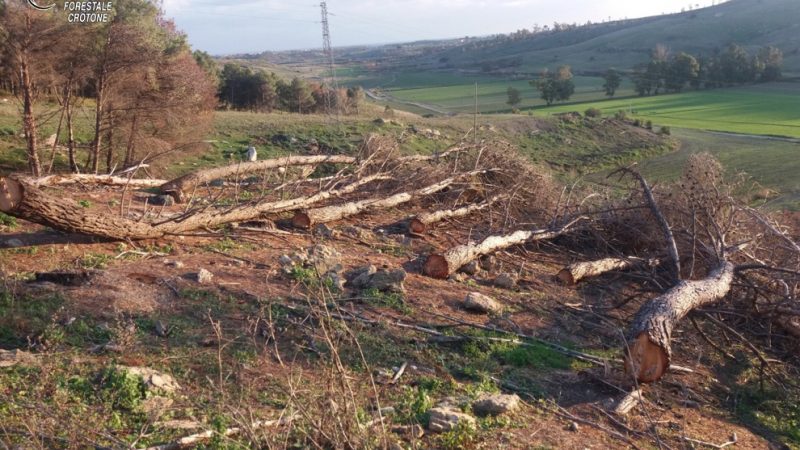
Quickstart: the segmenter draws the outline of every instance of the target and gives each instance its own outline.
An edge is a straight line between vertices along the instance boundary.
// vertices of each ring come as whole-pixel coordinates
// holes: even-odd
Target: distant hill
[[[772,45],[781,49],[785,56],[784,71],[800,74],[800,0],[732,0],[720,5],[674,14],[584,26],[565,31],[534,34],[520,39],[500,38],[472,43],[440,52],[427,62],[431,66],[437,64],[441,68],[476,70],[486,70],[487,62],[498,61],[502,67],[504,60],[516,72],[537,72],[543,68],[570,63],[578,72],[599,71],[612,67],[627,69],[638,63],[647,60],[650,50],[658,44],[662,44],[674,51],[684,51],[694,54],[709,54],[733,42],[744,46],[752,51],[762,46]]]

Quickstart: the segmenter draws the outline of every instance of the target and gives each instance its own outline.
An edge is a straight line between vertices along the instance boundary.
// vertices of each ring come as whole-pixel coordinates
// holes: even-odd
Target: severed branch
[[[407,220],[406,226],[409,233],[419,235],[424,234],[430,225],[448,219],[467,216],[479,211],[487,208],[506,196],[499,195],[480,203],[468,205],[457,209],[451,209],[441,210],[420,214]]]
[[[79,174],[72,174],[68,175],[54,175],[38,178],[25,178],[24,181],[28,184],[35,187],[43,187],[60,185],[83,184],[94,184],[112,186],[126,186],[146,188],[158,187],[164,184],[167,180],[151,179],[130,179],[126,177],[107,175]]]
[[[666,244],[671,264],[671,269],[675,281],[681,280],[680,258],[675,239],[668,221],[661,211],[656,201],[651,188],[646,180],[638,171],[628,168],[621,168],[616,171],[608,175],[610,177],[619,172],[627,173],[634,177],[640,184],[652,213],[661,228]]]
[[[557,229],[541,229],[527,231],[523,230],[507,235],[489,236],[479,244],[470,244],[454,247],[441,254],[430,254],[423,265],[423,274],[433,278],[445,279],[470,262],[480,257],[502,249],[525,243],[553,239],[569,232],[579,222],[586,218],[580,217]]]
[[[623,258],[607,258],[594,261],[573,263],[560,271],[556,276],[558,280],[567,285],[574,285],[586,278],[596,277],[612,271],[621,270],[625,270],[639,266],[648,265],[651,267],[658,265],[660,261],[656,259],[649,260],[635,257],[627,257]]]
[[[203,442],[213,438],[215,434],[219,434],[225,437],[231,437],[240,434],[245,431],[245,427],[233,427],[225,429],[221,432],[212,431],[208,431],[184,437],[170,443],[148,447],[145,450],[176,450],[195,447]],[[297,419],[297,416],[290,417],[277,420],[263,421],[257,421],[251,424],[248,429],[253,430],[266,428],[270,427],[286,425]]]

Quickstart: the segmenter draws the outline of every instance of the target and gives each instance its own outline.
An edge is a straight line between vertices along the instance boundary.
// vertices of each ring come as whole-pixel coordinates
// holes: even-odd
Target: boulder
[[[150,392],[155,392],[167,394],[173,394],[181,388],[175,379],[170,375],[159,372],[155,370],[143,367],[119,367],[123,370],[132,375],[141,377],[143,381],[145,389]]]
[[[507,273],[499,274],[494,281],[494,285],[501,288],[508,289],[513,289],[517,284],[517,279],[514,275]]]
[[[341,273],[343,271],[343,267],[340,263],[341,259],[341,254],[333,248],[322,244],[317,244],[308,249],[307,253],[308,255],[307,262],[308,266],[313,268],[320,274],[325,274],[329,272]]]
[[[503,306],[494,299],[480,293],[474,292],[467,295],[463,305],[466,310],[472,311],[485,314],[497,314],[503,311]]]
[[[366,287],[370,289],[376,289],[383,292],[389,292],[402,293],[406,291],[403,283],[407,276],[407,272],[402,269],[389,270],[381,269],[372,275]]]
[[[470,415],[453,409],[448,408],[436,407],[429,410],[430,420],[428,425],[428,429],[434,432],[446,432],[452,430],[461,424],[465,424],[470,427],[476,427],[476,419]]]
[[[515,395],[498,394],[496,395],[486,395],[473,402],[472,407],[473,411],[479,415],[498,415],[513,411],[519,407],[520,401],[519,396]]]
[[[201,268],[195,275],[196,281],[201,284],[211,284],[213,280],[214,275],[209,271],[205,269]]]

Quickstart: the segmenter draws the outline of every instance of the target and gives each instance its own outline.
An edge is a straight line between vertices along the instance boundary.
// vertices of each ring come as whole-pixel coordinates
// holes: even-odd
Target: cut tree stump
[[[408,233],[420,235],[425,233],[430,225],[448,219],[460,217],[464,217],[489,207],[505,196],[496,196],[481,203],[468,205],[460,208],[435,211],[418,215],[409,219],[406,225]]]
[[[671,340],[672,330],[693,309],[716,302],[726,296],[730,289],[734,276],[735,268],[732,263],[724,262],[709,274],[705,279],[693,281],[682,281],[662,295],[644,304],[638,311],[629,327],[625,352],[625,366],[626,372],[635,376],[639,382],[647,383],[657,381],[667,372],[672,357]]]
[[[574,225],[584,219],[581,217],[555,230],[545,229],[526,231],[520,231],[507,235],[490,236],[478,244],[460,245],[440,254],[430,254],[423,265],[423,273],[432,278],[445,279],[470,262],[482,256],[490,254],[498,250],[530,242],[553,239],[570,231]]]
[[[596,277],[615,270],[626,270],[630,268],[647,264],[653,266],[658,264],[658,260],[648,260],[640,258],[630,257],[624,258],[607,258],[594,261],[582,262],[574,263],[561,270],[555,277],[565,285],[573,285],[586,278]]]
[[[484,171],[473,171],[455,176],[415,191],[399,193],[385,198],[373,198],[336,205],[296,212],[292,220],[293,227],[304,229],[309,229],[314,225],[332,222],[337,220],[356,215],[368,210],[388,209],[426,195],[430,195],[445,189],[458,180],[463,178],[486,172]]]
[[[282,167],[299,166],[312,166],[324,163],[341,164],[355,164],[359,160],[355,157],[344,155],[314,155],[312,156],[292,156],[261,161],[240,163],[193,172],[165,183],[160,188],[162,193],[173,196],[178,203],[185,203],[192,192],[197,186],[214,180],[232,176],[242,176]]]

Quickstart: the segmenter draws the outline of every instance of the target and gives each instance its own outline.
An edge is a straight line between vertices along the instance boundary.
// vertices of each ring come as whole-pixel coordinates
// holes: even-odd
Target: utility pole
[[[326,56],[329,67],[330,76],[329,85],[329,92],[326,96],[326,110],[330,116],[333,104],[331,96],[338,95],[338,84],[336,79],[334,59],[330,36],[328,17],[328,13],[326,1],[323,0],[320,4],[321,9],[323,40],[323,52]],[[336,109],[337,123],[338,121],[339,111],[338,104]]]

